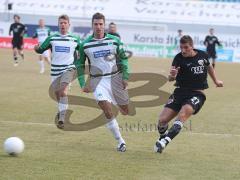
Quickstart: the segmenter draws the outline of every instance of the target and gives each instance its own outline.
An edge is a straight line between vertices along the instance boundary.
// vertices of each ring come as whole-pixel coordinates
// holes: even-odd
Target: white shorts
[[[123,89],[122,78],[122,74],[114,74],[116,75],[108,76],[104,76],[92,78],[90,79],[90,83],[91,89],[97,102],[102,101],[107,101],[114,104],[115,105],[125,105],[129,104],[129,102],[128,91],[125,89]]]
[[[46,58],[49,58],[49,50],[45,50],[47,51],[44,51],[41,55]]]

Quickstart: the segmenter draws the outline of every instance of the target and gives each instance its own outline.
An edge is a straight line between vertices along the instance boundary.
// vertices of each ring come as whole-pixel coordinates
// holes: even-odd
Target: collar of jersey
[[[59,32],[58,31],[58,35],[60,35],[62,37],[66,37],[71,33],[68,32],[67,34],[63,35]]]
[[[104,32],[104,37],[100,39],[98,39],[94,38],[94,34],[92,34],[92,39],[98,41],[104,40],[105,39],[107,34],[105,33]]]

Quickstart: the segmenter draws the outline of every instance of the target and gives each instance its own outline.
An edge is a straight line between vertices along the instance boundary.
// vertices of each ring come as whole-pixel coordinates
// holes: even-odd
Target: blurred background
[[[171,58],[177,53],[174,45],[178,29],[182,30],[183,34],[187,34],[193,37],[196,48],[205,49],[203,42],[205,37],[208,33],[209,28],[215,28],[215,34],[223,45],[223,48],[217,48],[218,61],[235,62],[240,62],[240,39],[239,35],[240,17],[240,0],[145,0],[123,0],[119,1],[111,0],[43,0],[39,1],[31,0],[0,0],[0,48],[11,48],[10,40],[8,36],[9,27],[13,20],[13,15],[16,14],[20,15],[22,23],[26,25],[27,29],[26,37],[31,37],[38,25],[38,20],[41,18],[45,20],[47,26],[51,28],[52,32],[57,31],[57,17],[62,14],[68,14],[71,18],[71,31],[79,35],[82,39],[91,32],[91,17],[96,12],[102,12],[106,17],[106,26],[111,22],[116,23],[120,34],[124,43],[126,44],[128,49],[133,52],[133,56],[142,57]],[[37,40],[25,38],[25,49],[32,49]]]

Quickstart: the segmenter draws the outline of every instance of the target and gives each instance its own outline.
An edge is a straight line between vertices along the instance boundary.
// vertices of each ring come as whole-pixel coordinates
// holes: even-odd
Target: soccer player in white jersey
[[[33,38],[38,38],[38,43],[41,45],[50,34],[50,30],[49,28],[45,26],[45,23],[43,19],[40,19],[39,22],[39,26],[36,30],[36,31],[33,36]],[[44,51],[41,55],[40,53],[39,58],[40,72],[41,74],[45,72],[44,61],[45,60],[49,65],[50,63],[49,54],[49,50]]]
[[[126,144],[120,133],[119,126],[117,121],[113,114],[112,104],[119,106],[120,112],[124,115],[128,115],[128,108],[129,100],[128,93],[126,88],[128,84],[129,73],[128,60],[123,49],[123,45],[119,38],[115,36],[108,34],[104,33],[105,25],[105,19],[104,15],[100,13],[93,14],[92,21],[93,35],[91,35],[85,40],[83,42],[80,47],[80,59],[76,62],[76,66],[78,70],[78,78],[80,85],[84,92],[88,92],[93,91],[94,96],[99,106],[103,111],[107,120],[106,126],[112,133],[117,141],[118,141],[117,150],[122,152],[126,151]],[[87,57],[88,61],[90,74],[90,85],[86,85],[84,77],[85,61]]]
[[[64,122],[66,111],[68,107],[68,102],[67,93],[69,84],[74,78],[76,72],[74,63],[75,57],[75,53],[79,50],[80,41],[79,37],[73,35],[68,32],[70,26],[69,17],[66,15],[62,15],[58,17],[59,32],[49,36],[40,46],[38,45],[34,48],[37,53],[42,53],[46,50],[51,48],[52,52],[51,70],[52,84],[51,85],[55,92],[58,102],[58,128],[64,128]]]

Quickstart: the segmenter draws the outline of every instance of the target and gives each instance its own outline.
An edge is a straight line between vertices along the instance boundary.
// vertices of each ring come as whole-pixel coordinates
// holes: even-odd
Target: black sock
[[[24,59],[24,54],[23,53],[19,54],[21,55],[22,59]]]
[[[166,137],[168,126],[168,124],[162,125],[159,124],[158,127],[158,131],[160,135],[160,139],[159,137],[160,141],[161,139]]]
[[[167,145],[174,137],[178,135],[181,130],[183,126],[183,123],[181,122],[182,121],[176,120],[173,125],[168,131],[168,133],[167,133],[165,138],[163,139],[165,144]]]
[[[14,56],[14,60],[16,63],[18,59],[17,56]]]

